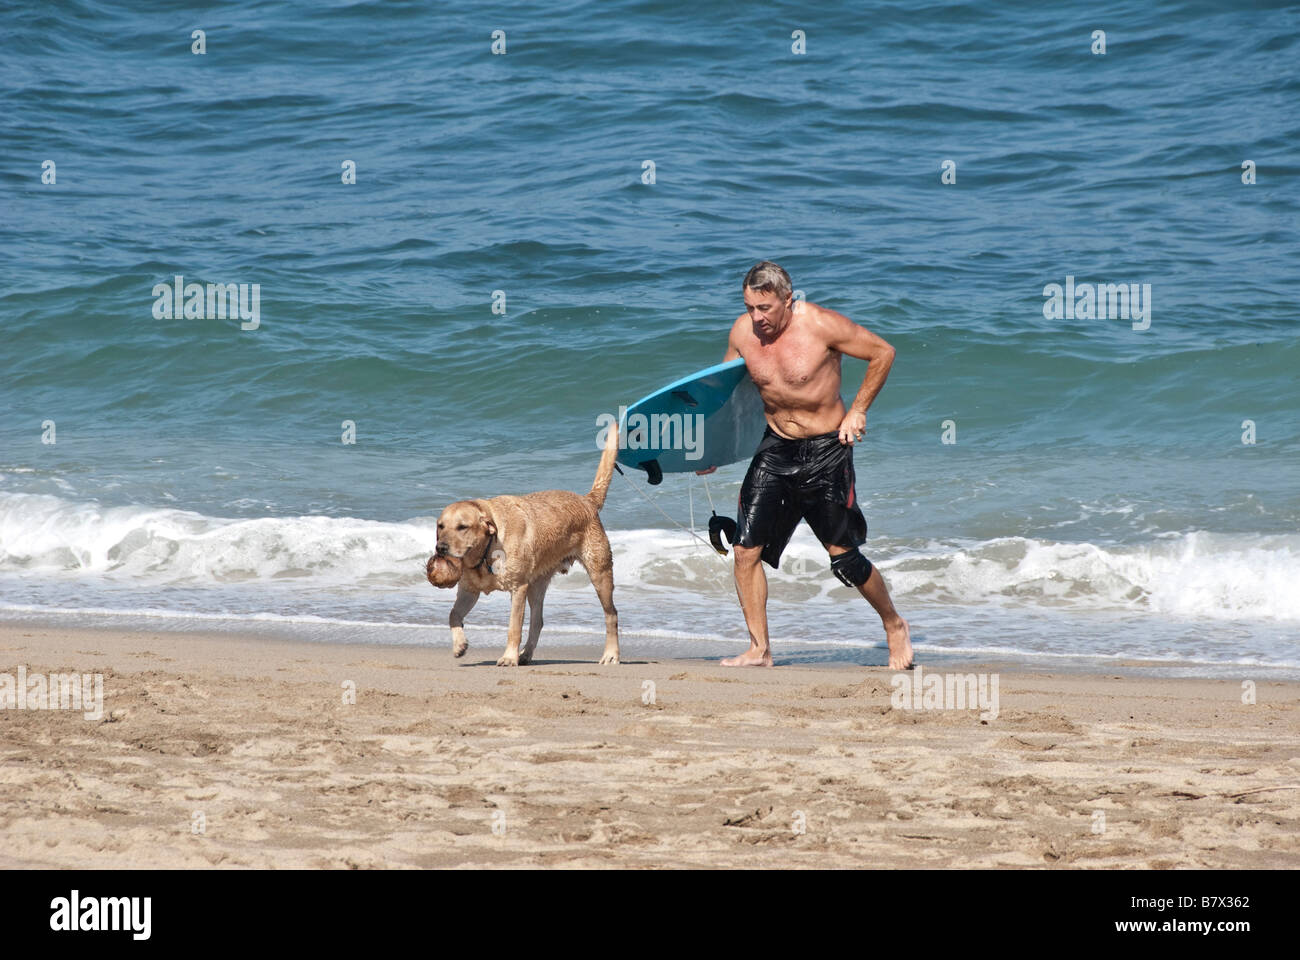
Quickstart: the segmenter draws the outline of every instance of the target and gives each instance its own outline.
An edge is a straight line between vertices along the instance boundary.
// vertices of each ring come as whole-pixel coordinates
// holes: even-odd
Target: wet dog
[[[480,595],[497,589],[511,592],[511,607],[506,650],[496,664],[503,667],[530,663],[543,625],[542,612],[544,596],[554,574],[567,571],[576,560],[587,570],[605,613],[606,641],[600,664],[619,663],[618,620],[613,600],[612,552],[599,515],[611,480],[618,444],[617,429],[611,427],[591,490],[584,495],[554,489],[525,495],[456,501],[443,509],[437,524],[437,547],[426,567],[427,578],[434,587],[457,587],[457,596],[449,617],[455,657],[462,657],[469,647],[462,624]],[[528,642],[521,647],[525,601],[529,608]]]

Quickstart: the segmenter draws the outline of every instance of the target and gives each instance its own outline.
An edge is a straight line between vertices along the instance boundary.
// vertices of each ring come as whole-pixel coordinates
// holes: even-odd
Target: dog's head
[[[466,556],[481,558],[497,531],[496,524],[491,520],[480,501],[457,501],[444,508],[437,522],[437,545],[434,559],[443,558],[455,561],[458,577],[461,565]]]

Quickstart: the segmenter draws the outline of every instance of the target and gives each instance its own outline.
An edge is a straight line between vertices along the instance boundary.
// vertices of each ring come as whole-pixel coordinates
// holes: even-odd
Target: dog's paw
[[[532,661],[532,654],[524,652],[520,654],[516,665],[529,665]]]
[[[618,665],[620,662],[619,656],[617,652],[608,653],[607,651],[602,657],[599,662],[600,665]]]
[[[520,662],[518,656],[506,654],[501,657],[497,662],[496,666],[518,666]]]
[[[464,656],[468,648],[468,642],[453,645],[453,654],[455,658],[460,658]]]

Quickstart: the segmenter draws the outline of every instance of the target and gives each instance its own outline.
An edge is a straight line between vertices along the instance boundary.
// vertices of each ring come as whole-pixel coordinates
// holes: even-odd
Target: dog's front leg
[[[528,588],[526,584],[513,590],[506,651],[496,664],[499,666],[518,666],[526,599]]]
[[[475,605],[480,595],[477,591],[467,588],[463,583],[458,586],[458,593],[449,617],[449,624],[451,628],[453,643],[453,655],[458,658],[464,655],[468,647],[468,643],[463,627],[464,618]]]

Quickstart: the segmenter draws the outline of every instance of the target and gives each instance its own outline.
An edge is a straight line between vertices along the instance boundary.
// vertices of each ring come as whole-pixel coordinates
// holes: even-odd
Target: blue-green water
[[[855,460],[872,538],[863,551],[882,568],[923,652],[1189,660],[1212,672],[1248,664],[1300,668],[1300,346],[1296,290],[1300,201],[1300,6],[1114,2],[1084,10],[1037,4],[690,5],[619,1],[546,5],[237,4],[130,12],[99,2],[50,3],[0,11],[0,244],[6,253],[0,303],[0,608],[12,615],[106,611],[355,624],[444,624],[451,597],[422,580],[436,514],[451,499],[554,487],[586,490],[595,468],[597,417],[722,356],[746,268],[764,257],[783,263],[807,299],[839,310],[892,342],[898,357]],[[603,514],[613,542],[625,649],[708,656],[744,643],[728,567],[617,479]],[[834,581],[811,534],[802,527],[771,587],[777,656],[813,641],[877,663],[882,635],[867,606]],[[259,285],[256,328],[229,316],[160,316],[154,286],[185,282]],[[1150,284],[1147,318],[1048,317],[1045,287],[1076,284]],[[643,492],[679,523],[734,502],[744,463],[702,481],[676,477]],[[580,572],[556,582],[547,630],[601,634],[600,608]],[[493,595],[470,618],[490,645],[504,629],[507,600]],[[866,365],[846,360],[845,395],[854,393]]]

